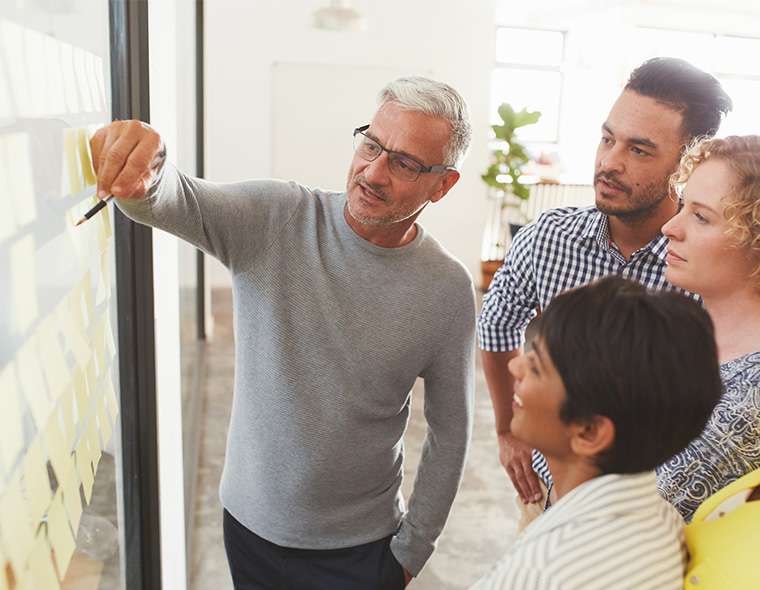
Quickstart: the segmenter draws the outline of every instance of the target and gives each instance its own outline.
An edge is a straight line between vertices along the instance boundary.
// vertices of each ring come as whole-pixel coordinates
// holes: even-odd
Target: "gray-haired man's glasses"
[[[370,125],[364,125],[353,130],[355,152],[362,158],[368,161],[373,161],[386,151],[388,155],[388,165],[392,174],[401,180],[410,181],[416,181],[422,173],[443,173],[449,171],[455,171],[456,167],[443,165],[426,166],[407,155],[389,150],[374,139],[364,133]]]

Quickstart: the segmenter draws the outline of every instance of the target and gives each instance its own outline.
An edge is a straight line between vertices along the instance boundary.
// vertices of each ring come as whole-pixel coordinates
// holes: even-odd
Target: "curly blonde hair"
[[[735,180],[731,193],[724,197],[724,216],[728,224],[728,234],[736,243],[737,247],[748,252],[754,267],[750,276],[754,280],[760,279],[760,136],[756,135],[722,137],[721,139],[704,137],[695,139],[683,154],[678,169],[671,178],[671,184],[679,195],[697,165],[708,159],[719,159],[727,164],[734,174]]]

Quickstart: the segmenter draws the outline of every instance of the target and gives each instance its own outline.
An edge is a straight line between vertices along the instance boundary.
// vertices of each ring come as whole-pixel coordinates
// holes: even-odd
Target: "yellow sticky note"
[[[8,581],[6,575],[6,568],[11,566],[7,562],[2,550],[0,550],[0,590],[8,590],[9,588]]]
[[[12,163],[11,158],[4,154],[4,143],[0,137],[0,194],[7,195],[11,194],[10,176],[11,174],[10,170]],[[0,241],[4,241],[16,233],[17,229],[17,224],[12,207],[9,207],[5,215],[0,216]],[[0,60],[0,76],[2,76],[2,60]]]
[[[58,569],[59,578],[63,580],[76,547],[75,541],[70,528],[65,512],[62,494],[60,488],[54,498],[47,515],[47,527],[48,539],[54,554]]]
[[[50,504],[52,496],[47,468],[47,463],[43,455],[39,438],[35,438],[27,450],[24,459],[24,481],[29,515],[33,523],[39,522]]]
[[[3,537],[3,545],[16,572],[22,572],[34,537],[33,533],[34,529],[22,493],[19,475],[14,475],[8,482],[4,492],[0,497],[0,533]]]
[[[93,471],[96,475],[98,466],[102,453],[102,449],[94,414],[93,416],[88,424],[87,431],[88,441],[90,448],[90,458],[93,464]]]
[[[70,470],[73,466],[73,460],[71,456],[70,448],[66,443],[64,436],[59,426],[57,413],[53,413],[48,423],[44,436],[45,447],[57,479],[60,479],[62,475]]]
[[[68,112],[71,113],[78,113],[80,109],[74,74],[74,66],[73,61],[72,46],[67,43],[60,43],[62,69],[64,88],[64,94]]]
[[[103,447],[106,449],[111,438],[112,430],[109,417],[108,416],[105,405],[105,399],[101,396],[98,401],[98,420],[99,428],[103,443]]]
[[[95,363],[91,360],[88,364],[85,369],[85,373],[88,390],[90,395],[94,395],[97,390],[97,380],[95,367]]]
[[[98,370],[97,373],[99,376],[104,374],[106,370],[106,366],[105,361],[106,357],[105,324],[105,317],[101,317],[94,331],[92,338],[92,346],[96,357]],[[102,281],[100,281],[100,285],[102,286]]]
[[[48,391],[54,403],[59,398],[70,381],[71,376],[59,338],[59,332],[55,315],[45,318],[38,329],[39,345],[39,351],[42,369],[48,385]]]
[[[82,191],[84,187],[81,176],[81,167],[79,161],[77,139],[77,129],[71,128],[67,128],[63,130],[64,132],[63,142],[64,152],[64,158],[66,165],[65,170],[68,176],[68,187],[70,195],[76,195]]]
[[[82,512],[82,508],[79,490],[79,479],[76,468],[72,466],[70,470],[62,475],[59,481],[63,495],[63,499],[74,536],[76,537]]]
[[[77,141],[82,173],[85,185],[91,186],[96,184],[96,180],[91,157],[90,151],[88,134],[86,128],[79,128],[77,131]]]
[[[46,392],[47,388],[40,369],[40,360],[38,354],[37,337],[34,333],[22,347],[17,354],[15,361],[18,378],[26,400],[31,410],[38,429],[43,429],[51,412],[52,406]]]
[[[89,504],[92,494],[94,479],[91,462],[91,456],[86,436],[82,435],[77,447],[76,455],[77,471],[83,486],[85,501]]]
[[[68,449],[72,449],[76,434],[76,430],[74,414],[74,391],[72,386],[69,386],[59,401],[59,407],[62,420],[64,443]]]
[[[18,240],[11,245],[9,250],[10,266],[11,308],[14,312],[10,315],[11,323],[16,333],[23,334],[30,327],[39,314],[39,310],[37,294],[36,250],[34,238],[31,234]]]
[[[101,213],[103,217],[106,233],[106,237],[109,238],[113,235],[111,217],[109,208],[107,208]]]
[[[56,309],[56,318],[59,326],[63,334],[66,348],[72,352],[79,367],[84,367],[88,361],[91,355],[91,350],[89,345],[84,336],[84,332],[75,317],[72,308],[71,299],[67,298]]]
[[[116,352],[113,330],[112,325],[110,321],[110,318],[107,314],[106,319],[105,335],[106,341],[106,348],[108,355],[109,361],[113,362]]]
[[[24,444],[23,433],[23,417],[14,366],[12,363],[5,366],[0,373],[0,390],[2,397],[2,421],[0,425],[0,450],[4,464],[9,472],[12,468]]]
[[[35,540],[34,545],[28,559],[28,566],[27,570],[31,575],[33,581],[35,590],[58,590],[60,587],[53,564],[51,551],[45,534],[39,534]]]
[[[110,374],[109,374],[106,380],[106,393],[105,393],[111,417],[115,421],[118,415],[119,410],[119,406],[116,394]]]
[[[5,156],[14,164],[8,168],[10,189],[9,197],[13,208],[13,215],[17,223],[22,226],[34,222],[37,218],[37,210],[34,189],[31,151],[28,133],[13,133],[4,136],[2,140],[6,151]]]
[[[84,425],[85,419],[89,412],[89,391],[86,382],[84,373],[81,369],[77,368],[73,371],[72,386],[77,406],[77,422]]]

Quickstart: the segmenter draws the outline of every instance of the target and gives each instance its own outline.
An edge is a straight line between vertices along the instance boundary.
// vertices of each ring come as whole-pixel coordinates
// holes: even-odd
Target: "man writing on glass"
[[[163,145],[157,133],[140,122],[116,122],[98,132],[92,141],[100,198],[113,193],[120,208],[132,219],[176,234],[219,259],[232,273],[236,343],[235,391],[220,495],[224,510],[225,544],[235,588],[363,589],[404,587],[430,557],[459,485],[471,430],[475,310],[472,282],[466,270],[414,221],[427,204],[441,200],[460,178],[456,167],[466,152],[471,134],[465,102],[450,86],[422,78],[403,78],[390,83],[380,94],[380,106],[369,124],[354,130],[355,151],[343,194],[311,189],[295,183],[271,180],[216,184],[189,177],[162,162]],[[428,431],[407,511],[400,491],[403,467],[403,437],[409,416],[410,392],[418,376],[425,381],[425,413]]]

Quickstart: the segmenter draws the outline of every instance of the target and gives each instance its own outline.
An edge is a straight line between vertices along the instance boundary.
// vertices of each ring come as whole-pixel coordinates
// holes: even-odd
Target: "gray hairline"
[[[379,108],[392,102],[407,110],[417,111],[436,117],[444,119],[449,123],[451,135],[444,149],[444,165],[458,167],[464,159],[468,150],[471,137],[471,127],[469,122],[467,105],[463,98],[451,86],[422,77],[412,77],[395,80],[382,89],[378,96]]]

